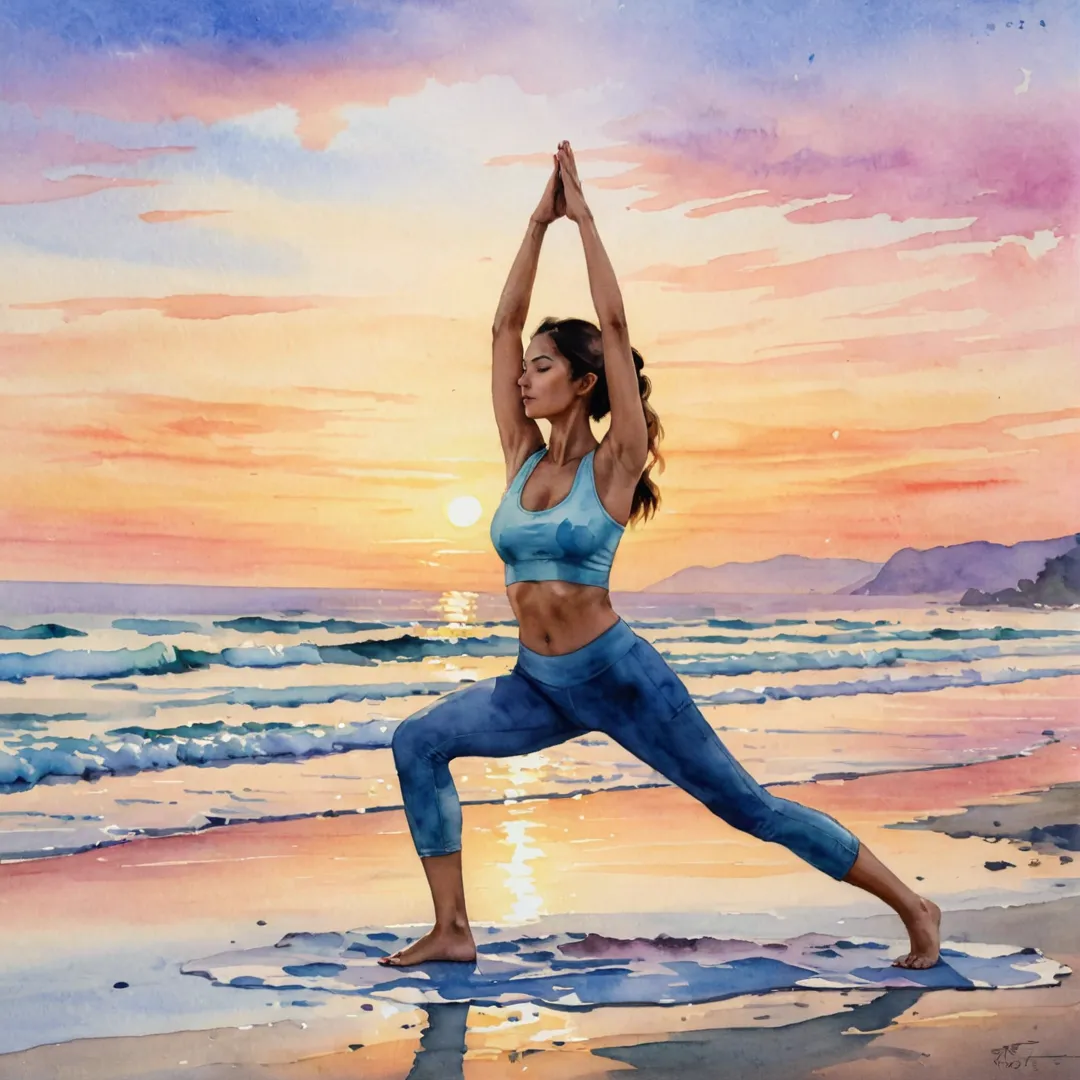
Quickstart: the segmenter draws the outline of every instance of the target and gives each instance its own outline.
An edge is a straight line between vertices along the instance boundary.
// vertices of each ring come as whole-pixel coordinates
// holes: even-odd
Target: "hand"
[[[586,203],[572,150],[568,141],[564,140],[560,144],[557,156],[562,183],[565,206],[565,213],[568,219],[579,224],[592,216]]]
[[[566,213],[566,207],[558,155],[553,155],[553,170],[539,203],[536,209],[531,216],[534,221],[545,225],[549,224]]]

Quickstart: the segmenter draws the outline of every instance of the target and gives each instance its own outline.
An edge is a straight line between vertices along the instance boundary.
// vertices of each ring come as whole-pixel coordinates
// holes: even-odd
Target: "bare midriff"
[[[519,627],[519,641],[528,648],[543,655],[560,655],[581,648],[615,624],[620,618],[611,606],[609,590],[600,586],[554,580],[515,582],[508,587],[507,595]]]

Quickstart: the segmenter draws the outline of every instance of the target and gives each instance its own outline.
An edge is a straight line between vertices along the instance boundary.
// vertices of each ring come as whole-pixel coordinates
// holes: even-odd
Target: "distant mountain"
[[[1063,554],[1077,543],[1073,535],[1048,540],[1024,541],[1009,545],[978,541],[926,549],[904,548],[894,554],[871,581],[855,589],[855,595],[955,594],[958,598],[967,588],[990,592],[1013,586],[1021,579],[1033,579],[1050,559]]]
[[[1075,545],[1061,555],[1049,559],[1034,580],[1027,578],[1020,580],[1016,586],[988,593],[972,588],[965,593],[959,602],[963,605],[1002,604],[1027,607],[1041,606],[1050,607],[1080,605],[1080,533],[1073,537]]]
[[[877,574],[883,564],[856,559],[836,558],[815,558],[787,554],[753,562],[730,562],[711,567],[701,566],[688,567],[660,581],[645,587],[644,592],[667,593],[703,593],[850,594]]]

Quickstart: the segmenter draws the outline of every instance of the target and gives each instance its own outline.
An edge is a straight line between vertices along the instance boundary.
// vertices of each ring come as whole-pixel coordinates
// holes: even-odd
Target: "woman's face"
[[[532,419],[549,418],[569,409],[595,382],[595,376],[587,375],[576,382],[572,379],[570,364],[559,352],[551,336],[545,333],[534,336],[524,354],[522,372],[517,382],[522,395],[525,414]]]

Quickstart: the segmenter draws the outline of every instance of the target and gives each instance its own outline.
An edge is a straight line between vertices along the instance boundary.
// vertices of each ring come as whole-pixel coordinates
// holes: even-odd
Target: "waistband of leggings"
[[[638,640],[638,634],[621,618],[616,623],[582,647],[565,654],[549,655],[537,653],[519,642],[518,665],[528,676],[548,685],[565,688],[587,681],[608,668],[628,652]]]

